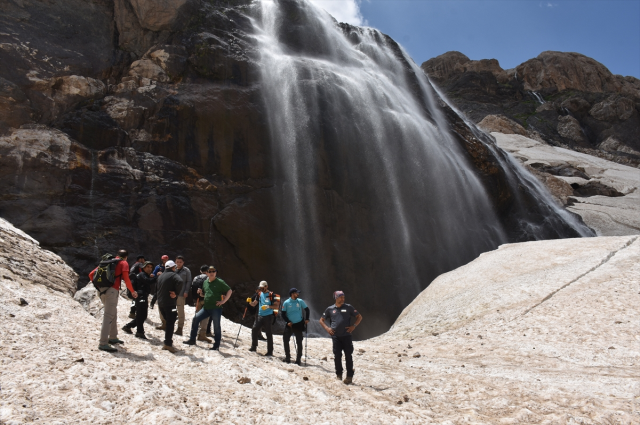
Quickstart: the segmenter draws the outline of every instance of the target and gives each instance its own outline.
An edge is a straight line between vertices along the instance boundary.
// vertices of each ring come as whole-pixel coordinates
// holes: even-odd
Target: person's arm
[[[229,289],[221,301],[217,301],[216,304],[217,306],[221,306],[227,302],[230,297],[232,293],[232,291],[233,290]]]
[[[255,299],[249,304],[253,307],[254,307],[258,304],[260,295],[256,293],[257,294],[254,294]]]
[[[360,323],[362,319],[362,315],[360,314],[359,313],[356,317],[356,321],[354,324],[354,325],[347,327],[346,330],[347,332],[352,333],[355,329]]]
[[[121,270],[121,280],[124,280],[126,286],[131,293],[134,298],[137,298],[137,293],[133,287],[128,274],[128,267],[125,267],[125,263],[122,262],[118,265],[122,265]]]
[[[330,335],[334,335],[335,333],[335,331],[331,328],[325,324],[325,319],[323,316],[319,321],[321,325]]]
[[[306,308],[304,309],[306,314],[305,324],[309,322],[310,316],[310,309],[308,307],[304,307]]]
[[[282,316],[287,326],[291,327],[292,325],[292,324],[288,318],[286,311],[284,308],[281,311]]]

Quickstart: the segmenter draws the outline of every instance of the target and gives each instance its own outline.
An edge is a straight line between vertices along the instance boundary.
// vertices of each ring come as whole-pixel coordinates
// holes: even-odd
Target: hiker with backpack
[[[137,275],[141,272],[141,268],[145,261],[144,256],[138,256],[134,264],[131,268],[129,272],[129,278],[134,288],[136,287],[135,282]],[[132,299],[130,311],[129,318],[135,319],[136,309],[136,301]]]
[[[254,323],[252,329],[252,344],[249,351],[257,351],[258,341],[264,328],[267,338],[267,352],[264,356],[273,356],[273,340],[272,325],[276,320],[277,309],[279,302],[279,296],[268,290],[268,285],[266,281],[261,281],[258,290],[254,295],[250,304],[251,307],[258,307]]]
[[[204,295],[200,295],[200,291],[203,287],[204,281],[207,280],[207,271],[210,267],[207,265],[201,265],[200,270],[201,274],[194,278],[191,287],[191,297],[195,302],[196,314],[203,308],[204,302]],[[206,337],[210,335],[210,328],[212,321],[207,317],[202,320],[199,325],[200,328],[198,333],[197,340],[211,343],[213,341]]]
[[[120,250],[115,258],[109,254],[104,255],[99,265],[89,275],[91,280],[99,294],[101,300],[104,306],[104,310],[99,345],[99,350],[110,352],[118,352],[112,344],[121,344],[125,342],[118,338],[117,313],[117,307],[122,279],[134,298],[137,298],[138,294],[133,288],[129,278],[129,267],[127,261],[128,254],[126,250]]]
[[[334,360],[337,379],[342,380],[343,371],[342,362],[342,354],[344,351],[347,372],[347,376],[343,383],[347,384],[351,384],[354,373],[352,354],[354,350],[352,339],[352,333],[362,320],[362,317],[355,308],[349,304],[345,304],[345,295],[343,291],[336,291],[334,294],[335,303],[326,309],[321,318],[320,323],[325,330],[331,335],[333,346]],[[352,317],[355,317],[355,322],[352,326],[350,322]],[[324,322],[328,322],[329,326]]]
[[[148,261],[142,264],[142,270],[132,282],[137,295],[135,302],[135,319],[134,319],[123,327],[122,330],[130,334],[132,333],[132,328],[137,327],[135,337],[142,339],[146,339],[144,328],[144,323],[148,315],[148,297],[150,293],[151,286],[155,283],[157,278],[151,276],[153,264]]]
[[[175,262],[176,266],[176,274],[183,280],[183,285],[177,299],[178,328],[174,334],[182,336],[183,334],[183,328],[185,320],[185,308],[186,300],[189,294],[190,288],[192,281],[192,276],[189,268],[184,266],[184,257],[180,256],[177,256]]]
[[[177,317],[177,299],[178,295],[182,289],[183,281],[175,272],[176,264],[170,260],[165,263],[165,270],[158,279],[157,284],[157,301],[159,309],[166,322],[164,344],[162,349],[175,353],[178,351],[173,345],[173,337],[175,324]]]
[[[283,318],[286,324],[283,335],[283,339],[285,354],[284,362],[291,363],[290,352],[290,341],[292,334],[295,335],[296,341],[297,356],[295,362],[299,367],[301,365],[303,334],[305,327],[309,321],[310,311],[305,302],[299,298],[299,290],[295,288],[291,288],[289,292],[290,298],[283,303],[281,310]],[[303,317],[303,311],[304,311],[306,318]]]
[[[211,350],[219,350],[221,339],[221,324],[220,324],[223,306],[229,299],[232,294],[231,288],[221,279],[217,277],[217,270],[214,266],[210,266],[207,270],[207,278],[203,283],[202,289],[198,289],[198,294],[204,297],[203,306],[196,314],[193,319],[191,328],[190,339],[182,343],[189,345],[196,345],[196,335],[198,331],[198,326],[205,318],[209,318],[213,322],[214,338],[214,342]]]

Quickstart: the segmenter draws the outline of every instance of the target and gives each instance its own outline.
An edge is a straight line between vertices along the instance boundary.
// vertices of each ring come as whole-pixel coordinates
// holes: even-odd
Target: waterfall
[[[347,288],[347,300],[366,312],[370,335],[385,331],[404,307],[438,275],[461,265],[509,240],[485,187],[454,137],[439,105],[440,100],[422,71],[395,42],[375,29],[338,24],[326,12],[303,0],[259,0],[253,19],[258,50],[261,87],[270,130],[276,186],[276,214],[280,240],[275,242],[284,256],[280,285],[298,287],[316,315],[332,302],[330,295],[334,290]],[[537,229],[530,227],[521,231],[530,233],[524,239],[535,239]]]
[[[534,91],[529,92],[532,94],[537,101],[541,104],[545,104],[546,102],[539,93],[538,93]]]

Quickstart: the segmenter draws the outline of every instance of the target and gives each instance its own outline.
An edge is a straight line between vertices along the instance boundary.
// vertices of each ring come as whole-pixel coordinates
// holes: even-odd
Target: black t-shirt
[[[350,326],[351,317],[357,317],[359,314],[355,308],[349,304],[344,303],[339,309],[335,304],[326,309],[322,316],[328,324],[335,332],[334,336],[341,336],[350,335],[345,328]]]

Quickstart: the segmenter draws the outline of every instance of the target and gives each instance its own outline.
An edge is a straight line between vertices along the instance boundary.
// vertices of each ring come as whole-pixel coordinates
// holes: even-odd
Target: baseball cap
[[[266,281],[261,281],[259,285],[260,288],[264,287],[268,287],[268,285]]]
[[[300,291],[296,288],[291,288],[289,292],[289,296],[290,295],[293,293],[300,293]]]
[[[174,261],[170,260],[169,260],[165,263],[165,267],[168,268],[176,267],[176,265]]]
[[[169,258],[169,256],[168,255],[164,255],[160,258],[163,260],[168,260]]]

